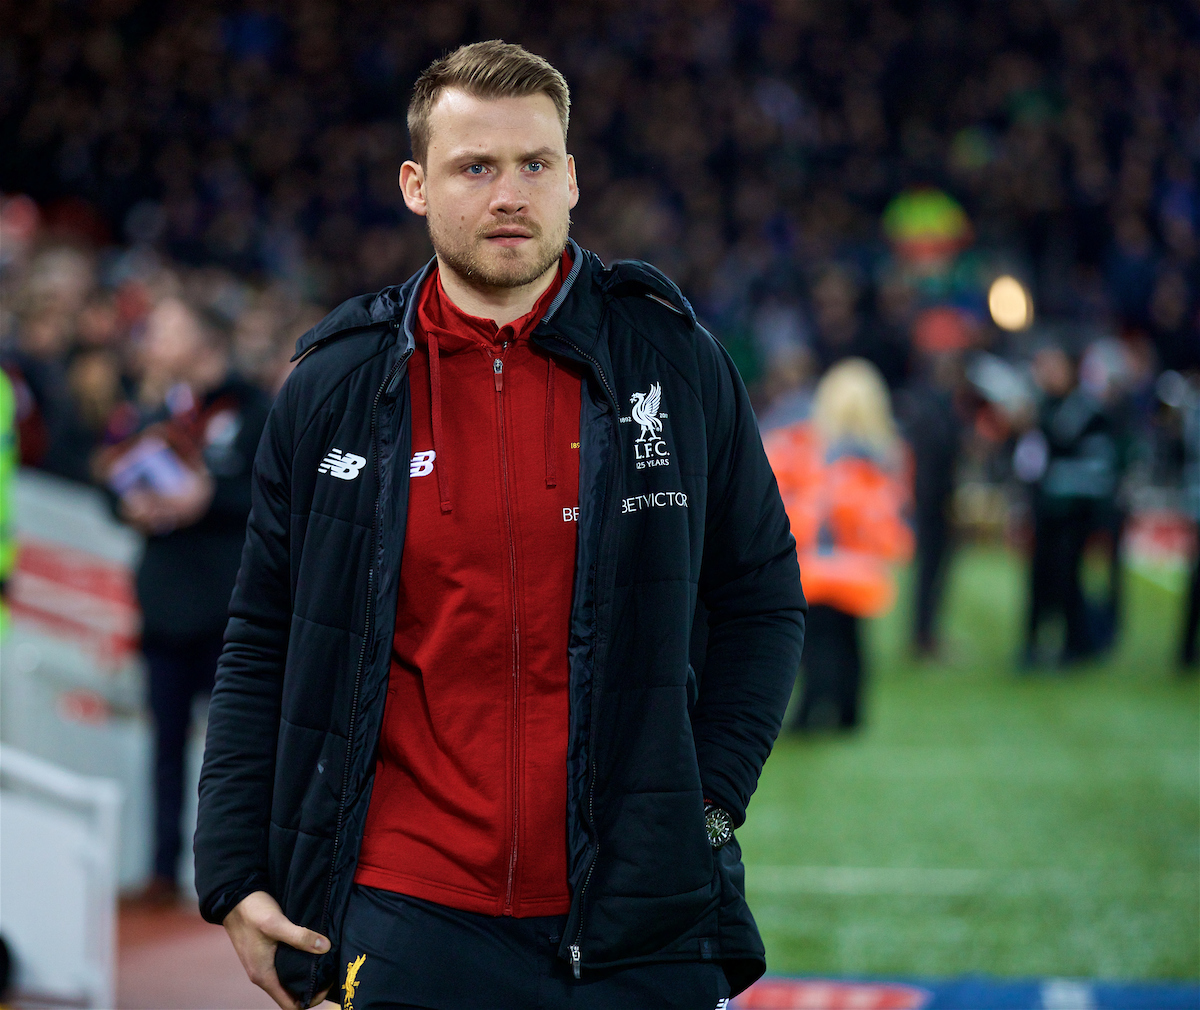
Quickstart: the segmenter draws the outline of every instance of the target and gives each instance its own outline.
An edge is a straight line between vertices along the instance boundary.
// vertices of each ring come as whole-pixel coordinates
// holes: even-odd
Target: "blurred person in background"
[[[802,347],[777,352],[769,362],[768,379],[764,390],[767,406],[758,413],[760,430],[764,433],[808,419],[811,409],[812,396],[815,385],[812,353],[806,348]]]
[[[1090,534],[1102,524],[1104,512],[1117,490],[1119,457],[1111,421],[1098,398],[1078,381],[1078,363],[1062,345],[1048,341],[1034,353],[1031,373],[1041,396],[1036,425],[1019,438],[1013,455],[1016,476],[1030,485],[1033,525],[1033,548],[1029,574],[1029,598],[1023,663],[1027,668],[1042,663],[1041,633],[1052,618],[1061,616],[1064,627],[1062,644],[1053,660],[1062,666],[1093,656],[1099,645],[1084,593],[1082,579],[1084,552]]]
[[[1191,568],[1181,639],[1180,657],[1183,668],[1195,672],[1198,664],[1198,639],[1200,635],[1200,373],[1193,373],[1180,399],[1183,424],[1184,460],[1183,483],[1185,512],[1193,525],[1193,538]]]
[[[861,723],[864,673],[859,619],[881,615],[891,607],[895,593],[890,566],[912,556],[913,538],[904,516],[910,493],[905,450],[897,434],[886,385],[878,369],[864,359],[849,358],[833,366],[818,383],[813,399],[811,420],[779,428],[766,435],[763,443],[775,474],[796,541],[809,610],[803,658],[801,698],[791,726],[792,730],[853,729]]]
[[[99,478],[116,497],[118,516],[148,537],[136,575],[136,591],[142,614],[142,648],[148,671],[148,700],[156,731],[154,876],[141,895],[148,902],[171,902],[177,895],[185,748],[195,700],[211,690],[251,504],[251,466],[270,403],[266,394],[231,372],[229,324],[211,312],[177,297],[169,297],[154,307],[147,320],[140,353],[142,373],[138,404],[123,404],[113,426],[124,437],[99,451],[94,467]]]
[[[0,1000],[7,1000],[11,994],[11,989],[14,973],[14,960],[9,946],[4,937],[0,935]],[[4,1010],[4,1005],[0,1003],[0,1010]]]
[[[1124,535],[1127,518],[1127,505],[1122,484],[1132,453],[1137,424],[1135,397],[1137,388],[1139,364],[1137,350],[1140,346],[1151,358],[1153,353],[1144,341],[1119,340],[1111,335],[1094,340],[1086,347],[1079,364],[1079,384],[1099,405],[1106,423],[1113,451],[1113,476],[1110,492],[1096,496],[1089,546],[1093,557],[1101,553],[1106,556],[1103,591],[1092,583],[1092,592],[1084,596],[1093,651],[1101,652],[1113,646],[1120,632],[1123,599]]]
[[[0,354],[0,365],[8,374],[16,392],[23,462],[71,479],[84,481],[88,480],[88,454],[94,442],[79,436],[79,419],[68,374],[68,362],[76,341],[77,324],[83,307],[95,284],[93,256],[73,246],[52,246],[39,252],[30,262],[28,274],[13,300],[15,330],[8,345]]]
[[[881,317],[872,325],[867,318],[864,285],[857,269],[848,264],[836,263],[822,269],[818,274],[812,288],[816,356],[819,373],[823,373],[839,361],[854,357],[865,358],[877,368],[890,388],[903,381],[908,359],[907,340],[898,340],[890,318]],[[883,295],[879,300],[886,301],[887,295]]]
[[[952,543],[952,502],[963,427],[958,401],[963,382],[962,353],[968,345],[967,327],[953,310],[945,309],[942,326],[926,325],[918,330],[913,376],[897,396],[897,416],[913,457],[913,514],[916,548],[916,581],[912,645],[916,655],[932,658],[939,654],[937,623]]]
[[[4,372],[0,370],[0,632],[4,631],[8,594],[8,581],[16,565],[17,543],[13,520],[13,483],[19,458],[19,450],[17,445],[16,402],[11,383]]]
[[[765,431],[808,418],[814,379],[815,362],[807,319],[799,304],[791,299],[771,297],[758,309],[753,321],[754,342],[765,365],[765,372],[760,391],[762,406],[757,411],[760,430]]]
[[[59,446],[62,433],[69,423],[70,404],[65,375],[64,361],[69,342],[67,323],[61,311],[48,306],[27,303],[16,313],[16,340],[0,354],[0,365],[14,389],[22,464],[59,473]]]
[[[66,420],[58,437],[59,472],[81,482],[91,481],[91,460],[95,449],[103,443],[108,421],[119,404],[131,395],[134,384],[131,376],[126,375],[124,347],[129,331],[121,323],[113,292],[98,289],[88,296],[73,319],[70,345],[62,359],[67,399]]]

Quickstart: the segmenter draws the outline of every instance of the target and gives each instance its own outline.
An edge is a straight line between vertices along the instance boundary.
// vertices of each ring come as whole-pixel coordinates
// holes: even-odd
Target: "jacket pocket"
[[[715,854],[714,869],[720,892],[720,904],[718,914],[718,933],[723,967],[735,997],[765,973],[765,948],[753,916],[745,899],[745,873],[740,846],[736,837]]]
[[[301,1001],[305,996],[312,970],[313,962],[317,955],[301,951],[281,942],[275,952],[275,966],[281,984],[296,1000]]]

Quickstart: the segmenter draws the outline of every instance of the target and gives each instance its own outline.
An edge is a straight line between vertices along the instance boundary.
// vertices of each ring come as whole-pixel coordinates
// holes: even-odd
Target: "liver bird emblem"
[[[658,416],[661,397],[661,387],[660,383],[653,383],[647,393],[636,392],[631,396],[630,401],[633,405],[631,413],[633,418],[641,427],[641,434],[636,441],[645,442],[657,439],[662,429],[662,421]]]
[[[356,977],[365,960],[367,955],[361,954],[353,961],[348,963],[347,968],[346,980],[344,986],[345,993],[344,1010],[353,1010],[353,1001],[359,982]]]

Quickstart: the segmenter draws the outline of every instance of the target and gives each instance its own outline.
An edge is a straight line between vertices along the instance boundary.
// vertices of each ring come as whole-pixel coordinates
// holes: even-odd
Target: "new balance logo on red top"
[[[343,453],[339,448],[332,448],[318,467],[318,474],[326,474],[347,481],[355,479],[367,461],[364,457],[351,453]]]
[[[410,478],[419,477],[428,475],[433,471],[434,461],[436,457],[436,453],[432,450],[415,452],[410,462]]]

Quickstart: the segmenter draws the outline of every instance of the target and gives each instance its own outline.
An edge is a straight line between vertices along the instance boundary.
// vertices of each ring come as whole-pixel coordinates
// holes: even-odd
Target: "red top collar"
[[[418,306],[418,335],[427,338],[433,332],[442,353],[452,353],[472,344],[494,347],[504,343],[528,340],[537,324],[544,316],[561,288],[572,265],[569,249],[565,249],[556,275],[529,313],[503,326],[498,326],[492,319],[470,315],[457,306],[444,291],[439,271],[435,269],[423,285]]]

